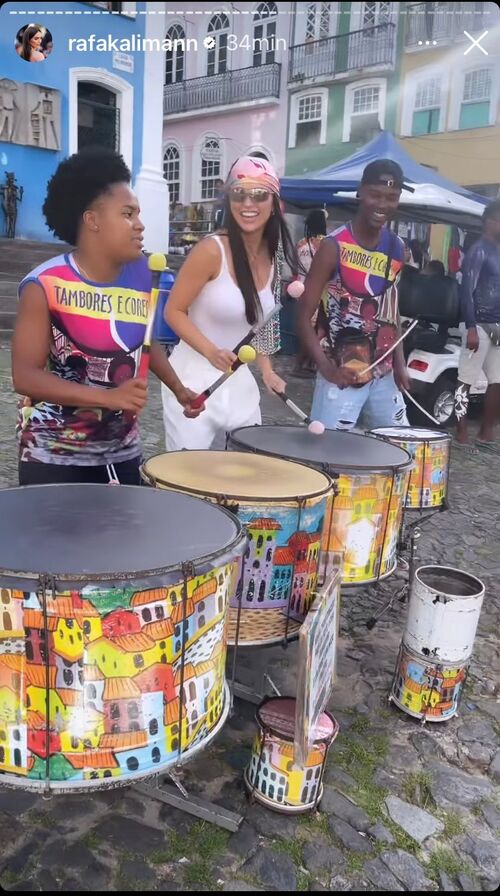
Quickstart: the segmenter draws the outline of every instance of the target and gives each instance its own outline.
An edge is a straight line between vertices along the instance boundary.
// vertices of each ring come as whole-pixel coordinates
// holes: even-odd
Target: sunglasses
[[[229,191],[229,195],[230,201],[237,203],[243,203],[246,197],[250,198],[253,202],[262,203],[266,201],[270,195],[270,191],[260,188],[254,188],[247,190],[239,188],[235,188],[230,190]]]

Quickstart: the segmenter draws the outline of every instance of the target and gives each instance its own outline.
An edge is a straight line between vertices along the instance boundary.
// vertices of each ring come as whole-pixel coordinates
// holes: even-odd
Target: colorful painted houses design
[[[394,477],[386,475],[340,476],[338,480],[339,494],[334,501],[331,528],[325,534],[324,546],[331,552],[344,552],[343,581],[362,582],[385,574],[394,565],[398,538],[402,520],[404,497],[406,490],[407,474],[397,473]]]
[[[326,744],[315,745],[310,751],[304,767],[294,763],[294,752],[293,745],[267,734],[262,744],[261,734],[256,737],[253,747],[252,756],[247,772],[248,786],[269,801],[288,806],[307,808],[316,802],[321,784],[321,775],[325,754]]]
[[[467,677],[468,663],[451,666],[429,662],[423,657],[419,657],[410,652],[402,645],[399,656],[392,687],[392,698],[410,714],[436,721],[445,720],[456,713],[463,688]]]
[[[315,531],[294,531],[283,544],[280,535],[285,528],[279,520],[271,517],[251,517],[245,520],[249,541],[244,557],[241,600],[243,609],[282,609],[294,618],[303,619],[309,608],[316,585],[323,520],[323,515],[314,521]]]
[[[3,619],[0,628],[0,773],[6,773],[42,780],[47,777],[58,782],[121,777],[153,773],[207,737],[222,716],[225,696],[225,626],[228,602],[236,591],[239,564],[236,560],[188,580],[186,590],[182,581],[168,587],[146,589],[92,588],[46,598],[45,612],[38,593],[1,589]]]
[[[410,476],[406,501],[407,506],[415,508],[436,506],[440,506],[446,497],[447,483],[447,474],[449,459],[449,445],[448,440],[425,442],[424,441],[399,443],[410,455],[414,460],[416,465]]]

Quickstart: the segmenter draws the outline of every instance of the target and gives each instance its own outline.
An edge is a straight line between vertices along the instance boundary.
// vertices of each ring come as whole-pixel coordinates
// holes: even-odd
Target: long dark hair
[[[29,25],[25,30],[22,37],[22,49],[20,55],[23,60],[30,61],[32,49],[29,42],[38,32],[43,36],[43,27],[35,24],[33,25]]]
[[[226,195],[225,202],[223,223],[227,230],[236,280],[244,298],[246,319],[250,325],[255,324],[263,311],[241,232],[231,212],[229,197]],[[265,227],[263,237],[274,265],[274,274],[275,282],[278,275],[277,253],[280,246],[284,257],[294,276],[302,269],[293,241],[281,210],[278,197],[273,194],[272,213]]]
[[[326,217],[323,209],[312,209],[308,214],[305,220],[304,230],[306,238],[316,237],[321,235],[326,236]]]

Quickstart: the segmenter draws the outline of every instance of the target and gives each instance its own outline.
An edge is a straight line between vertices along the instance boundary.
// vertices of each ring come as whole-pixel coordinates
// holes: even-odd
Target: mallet
[[[325,427],[322,422],[315,420],[314,421],[300,408],[291,400],[285,391],[281,392],[274,390],[272,391],[283,401],[286,406],[302,420],[302,422],[308,425],[308,431],[313,434],[319,435],[324,433]]]
[[[159,282],[161,273],[167,268],[167,261],[164,253],[152,253],[148,258],[148,266],[152,273],[153,283],[150,295],[150,301],[145,335],[138,372],[138,378],[146,378],[148,373],[150,360],[150,353],[152,338],[152,334],[159,293]]]
[[[237,358],[232,364],[230,368],[216,381],[191,401],[191,408],[195,409],[201,407],[206,400],[240,367],[255,360],[257,353],[253,346],[244,343],[237,351]]]
[[[159,282],[161,273],[167,268],[167,261],[164,253],[152,253],[148,258],[148,266],[152,273],[152,284],[145,335],[137,375],[138,378],[147,379],[149,369],[152,334],[159,294]],[[125,412],[127,418],[133,419],[135,415],[131,412]]]
[[[218,388],[227,380],[229,376],[245,363],[249,363],[256,359],[256,350],[249,344],[253,338],[257,335],[275,315],[280,309],[281,305],[275,305],[269,314],[265,317],[261,323],[257,323],[250,329],[246,335],[233,349],[233,353],[237,355],[237,358],[226,373],[225,373],[209,387],[199,394],[192,401],[190,406],[194,409],[199,408],[213,393]]]

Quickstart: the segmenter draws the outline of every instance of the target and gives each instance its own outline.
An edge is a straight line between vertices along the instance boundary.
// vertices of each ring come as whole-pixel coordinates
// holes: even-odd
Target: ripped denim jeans
[[[366,431],[379,427],[392,426],[408,426],[404,397],[396,385],[392,372],[359,387],[347,387],[343,389],[327,381],[318,373],[316,382],[310,418],[321,421],[328,429],[350,430],[358,426]]]

